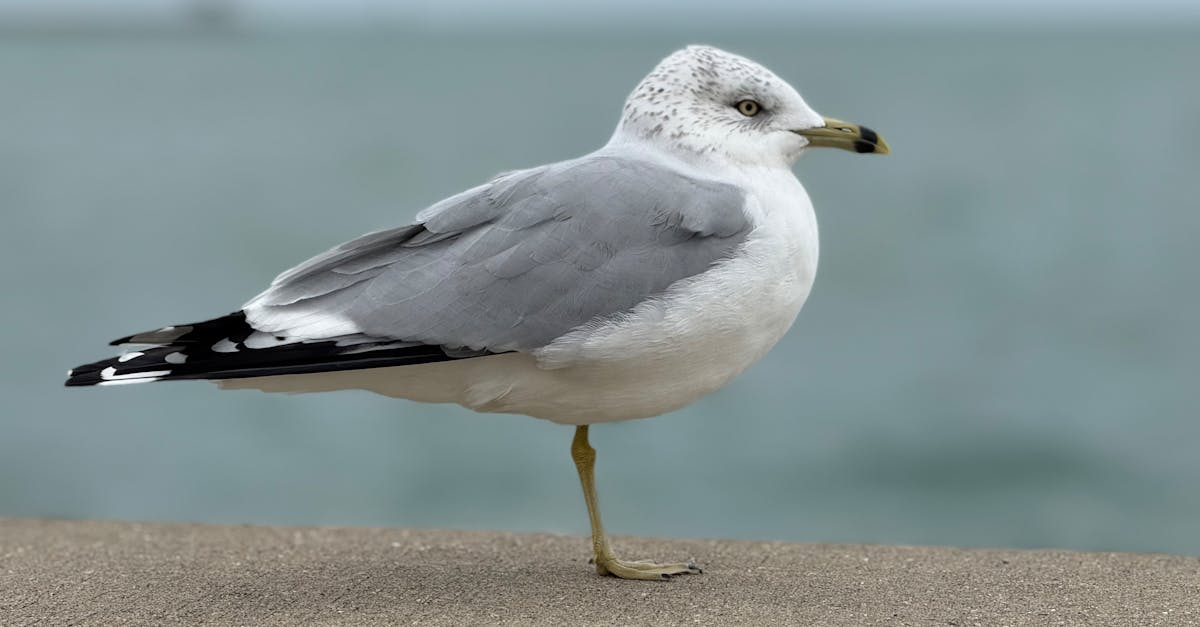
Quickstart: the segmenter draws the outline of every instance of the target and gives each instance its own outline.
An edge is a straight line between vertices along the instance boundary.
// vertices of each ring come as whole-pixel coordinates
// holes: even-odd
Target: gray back
[[[280,275],[269,289],[246,305],[247,318],[258,328],[285,335],[332,337],[358,333],[376,337],[493,351],[532,350],[595,318],[625,312],[681,279],[701,273],[716,262],[733,254],[750,230],[742,191],[732,185],[690,178],[659,165],[625,158],[594,156],[505,175],[436,204],[418,215],[418,224],[369,234],[337,247]]]

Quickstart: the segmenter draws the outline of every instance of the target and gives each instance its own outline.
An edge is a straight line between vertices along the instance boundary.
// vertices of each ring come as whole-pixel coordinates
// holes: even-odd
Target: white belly
[[[802,187],[789,172],[761,197],[775,200],[770,207],[753,200],[748,208],[757,226],[738,255],[697,276],[676,283],[661,297],[638,306],[630,315],[575,330],[532,354],[515,353],[415,366],[223,381],[222,388],[254,388],[268,391],[304,392],[354,388],[425,402],[454,402],[481,412],[518,413],[568,424],[585,424],[648,417],[678,409],[723,386],[764,355],[786,333],[810,292],[817,265],[817,231],[811,205]]]

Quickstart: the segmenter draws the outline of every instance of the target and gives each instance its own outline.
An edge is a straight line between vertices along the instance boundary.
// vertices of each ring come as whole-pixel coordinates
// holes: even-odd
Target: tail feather
[[[260,332],[249,326],[241,311],[220,318],[141,333],[116,340],[113,344],[157,344],[146,348],[79,366],[68,373],[66,386],[116,385],[166,380],[207,379],[231,379],[411,365],[479,356],[491,353],[361,336],[351,336],[316,341],[274,336]]]

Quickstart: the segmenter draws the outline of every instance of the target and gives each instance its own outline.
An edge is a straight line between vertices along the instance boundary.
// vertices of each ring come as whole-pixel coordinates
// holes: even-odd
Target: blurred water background
[[[226,29],[218,11],[207,28],[60,31],[11,28],[0,33],[0,270],[5,304],[0,311],[0,515],[271,523],[588,531],[585,511],[568,450],[570,428],[518,416],[491,416],[349,392],[303,397],[223,392],[200,382],[83,390],[60,387],[66,368],[110,354],[104,342],[131,332],[234,310],[284,268],[355,234],[405,222],[426,205],[504,170],[581,155],[606,141],[627,92],[664,54],[699,40],[747,54],[794,83],[819,112],[876,127],[894,147],[887,159],[818,151],[795,168],[816,203],[822,229],[822,272],[796,327],[767,358],[726,389],[668,417],[596,427],[599,491],[613,533],[819,541],[1200,552],[1200,155],[1200,26],[935,26],[804,22],[761,28],[600,27],[557,34],[551,29]]]

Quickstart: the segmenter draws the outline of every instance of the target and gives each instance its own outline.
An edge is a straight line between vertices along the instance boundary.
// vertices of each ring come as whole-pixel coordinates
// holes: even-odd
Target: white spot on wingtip
[[[264,349],[282,345],[291,342],[287,337],[281,338],[272,334],[256,331],[247,337],[243,344],[250,349]]]
[[[148,377],[146,378],[135,378],[127,379],[109,380],[101,381],[96,384],[99,386],[108,386],[147,383],[160,380],[160,377]]]
[[[137,351],[134,351],[123,354],[118,357],[118,362],[122,363],[141,356],[145,353]]]
[[[228,338],[224,338],[213,345],[211,349],[213,352],[222,353],[231,353],[238,352],[237,345]]]
[[[169,354],[165,356],[164,360],[168,363],[175,364],[181,364],[185,363],[187,359],[187,355],[181,352],[175,352]]]
[[[102,370],[100,374],[101,378],[106,381],[127,381],[131,382],[145,380],[153,380],[170,374],[170,370],[165,370],[145,372],[139,372],[123,374],[116,374],[115,368],[111,366]]]

